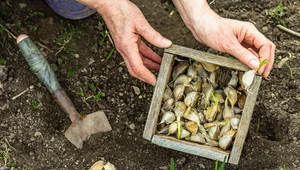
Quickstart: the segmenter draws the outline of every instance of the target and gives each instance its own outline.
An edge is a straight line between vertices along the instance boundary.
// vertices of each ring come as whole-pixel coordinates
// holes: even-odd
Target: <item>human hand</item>
[[[159,71],[161,61],[161,57],[145,44],[141,39],[141,37],[145,38],[147,41],[155,46],[162,48],[168,48],[172,43],[171,41],[165,38],[159,33],[152,28],[145,18],[141,11],[132,3],[128,0],[98,0],[98,5],[96,2],[92,3],[93,0],[89,0],[84,3],[97,9],[98,13],[102,16],[110,32],[115,44],[116,48],[123,58],[130,74],[135,77],[141,80],[150,84],[155,85],[156,83],[156,77],[152,74],[150,70]],[[88,1],[91,4],[87,4]]]
[[[214,49],[219,51],[228,53],[234,56],[239,59],[239,60],[253,69],[257,70],[258,68],[258,73],[262,74],[266,79],[270,73],[274,61],[275,49],[275,45],[256,29],[254,25],[250,23],[229,19],[223,18],[217,15],[214,11],[210,9],[205,0],[173,0],[173,1],[180,13],[184,21],[187,26],[191,31],[196,39],[200,42],[209,46]],[[268,65],[264,65],[259,68],[259,62],[265,59],[270,63]],[[253,54],[253,50],[256,54]]]

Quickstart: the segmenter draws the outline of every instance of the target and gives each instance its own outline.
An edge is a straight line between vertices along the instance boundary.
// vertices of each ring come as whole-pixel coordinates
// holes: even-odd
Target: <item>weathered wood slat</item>
[[[248,71],[250,68],[242,63],[238,60],[213,54],[184,47],[176,45],[172,45],[172,46],[166,49],[165,50],[166,53],[169,53],[178,55],[194,59],[195,60],[201,62],[207,62],[222,66],[238,70],[244,71]]]
[[[191,154],[204,157],[215,160],[218,159],[219,161],[223,161],[226,156],[226,162],[228,158],[230,153],[214,147],[203,145],[186,141],[182,140],[179,140],[173,137],[166,136],[160,135],[154,135],[152,139],[152,143],[154,143],[158,145],[163,147],[168,148],[175,150],[180,151]]]
[[[156,130],[156,126],[161,106],[163,94],[165,90],[168,79],[169,80],[172,69],[174,62],[174,57],[172,54],[164,53],[164,54],[161,65],[160,70],[155,88],[148,115],[144,130],[143,137],[146,139],[151,140],[151,139],[154,134]]]
[[[251,119],[252,119],[253,112],[255,104],[262,78],[261,76],[256,76],[254,80],[254,83],[250,89],[250,93],[249,93],[245,102],[245,107],[244,107],[242,115],[239,126],[231,152],[229,163],[237,165],[239,161],[242,151],[244,142],[246,138],[248,131]]]

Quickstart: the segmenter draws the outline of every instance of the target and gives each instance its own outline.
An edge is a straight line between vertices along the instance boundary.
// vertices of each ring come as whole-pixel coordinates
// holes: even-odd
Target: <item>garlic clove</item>
[[[228,86],[224,88],[224,92],[229,100],[231,105],[231,108],[233,108],[237,101],[237,91],[233,88],[230,86]]]
[[[205,109],[210,103],[211,94],[214,93],[214,89],[212,85],[206,81],[205,81],[202,86],[202,89],[205,97],[204,98],[204,103]]]
[[[197,75],[197,71],[194,65],[190,65],[187,70],[187,76],[191,77],[193,80]]]
[[[231,125],[229,121],[226,121],[226,124],[221,128],[220,135],[221,137],[225,135],[223,134],[226,134],[229,130],[230,132],[231,126]]]
[[[175,121],[176,118],[174,113],[170,111],[166,111],[163,115],[161,119],[161,122],[158,124],[160,124],[164,123],[169,124]]]
[[[202,62],[202,66],[203,66],[205,70],[211,73],[217,71],[215,70],[219,69],[219,66],[217,65],[205,62]]]
[[[184,96],[185,86],[181,84],[180,85],[176,85],[173,91],[174,91],[174,97],[176,101],[181,100]]]
[[[191,133],[187,130],[183,128],[181,128],[180,139],[182,139],[188,137]]]
[[[191,107],[193,107],[197,102],[200,97],[200,93],[198,92],[193,91],[193,92],[188,93],[184,99],[184,104],[185,102],[186,106]]]
[[[228,86],[232,86],[230,87],[236,88],[237,85],[239,80],[238,78],[238,74],[237,76],[238,72],[236,71],[232,71],[231,74],[232,75],[230,80],[227,85]]]
[[[186,107],[185,103],[181,101],[176,101],[175,104],[174,112],[176,116],[183,116],[186,111],[187,108]]]
[[[197,71],[199,76],[204,79],[208,78],[208,74],[201,63],[196,61],[194,61],[193,64],[195,67]]]
[[[172,98],[173,93],[171,89],[167,86],[164,92],[163,99],[164,102],[170,98]]]
[[[243,89],[244,88],[247,92],[248,90],[252,84],[255,76],[256,74],[256,70],[248,70],[250,71],[246,71],[242,78]]]
[[[246,97],[247,99],[246,95],[242,94],[240,94],[238,98],[238,104],[239,108],[243,109],[246,101]]]
[[[239,123],[240,123],[241,115],[237,114],[235,115],[232,117],[231,116],[230,122],[232,129],[238,129]]]
[[[202,143],[200,144],[205,144],[206,142],[206,141],[203,134],[199,133],[197,133],[195,134],[190,136],[189,140],[193,142]]]
[[[226,98],[225,103],[225,105],[223,111],[223,116],[224,120],[229,119],[232,117],[233,117],[234,114],[232,109],[228,106],[228,98]]]
[[[175,80],[174,83],[174,87],[179,84],[188,85],[191,80],[191,78],[184,74],[179,75]]]
[[[192,121],[196,122],[199,127],[200,125],[200,120],[197,114],[198,113],[193,112],[190,112],[190,114],[186,114],[185,113],[184,118],[189,120]]]
[[[198,130],[198,126],[196,122],[193,121],[189,121],[185,123],[185,127],[188,131],[192,133],[192,135],[197,133]]]
[[[166,135],[169,135],[174,134],[177,130],[177,123],[175,120],[174,122],[170,124],[168,130],[168,134]]]
[[[220,134],[220,128],[218,124],[216,124],[216,125],[210,128],[208,132],[208,136],[209,134],[210,139],[215,140],[217,140]]]
[[[217,114],[218,108],[218,104],[212,103],[210,107],[205,111],[205,117],[208,122],[211,122],[215,120]]]
[[[166,101],[165,102],[162,107],[162,110],[163,112],[172,110],[173,109],[175,100],[172,98],[170,98]]]
[[[233,141],[233,138],[231,136],[225,135],[226,136],[222,136],[219,140],[219,147],[224,150],[227,150],[229,148]]]
[[[174,80],[180,75],[185,73],[189,66],[189,63],[186,61],[182,61],[180,62],[176,65],[174,66],[172,74],[172,79]]]

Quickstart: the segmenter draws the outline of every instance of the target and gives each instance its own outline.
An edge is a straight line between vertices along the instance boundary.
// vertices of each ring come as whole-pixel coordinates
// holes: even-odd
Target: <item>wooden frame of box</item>
[[[174,56],[180,56],[190,58],[200,62],[205,62],[214,64],[236,70],[245,71],[249,70],[249,68],[238,60],[225,57],[209,53],[188,48],[176,45],[172,45],[169,49],[165,49],[158,77],[149,111],[143,135],[145,139],[149,140],[153,143],[163,147],[172,149],[215,160],[223,161],[226,156],[226,162],[237,165],[241,156],[243,145],[247,135],[255,104],[262,78],[259,76],[255,76],[254,81],[250,89],[252,91],[247,96],[239,126],[231,151],[225,151],[219,148],[199,144],[183,140],[179,140],[173,137],[164,135],[156,134],[157,123],[161,106],[163,94],[170,77],[174,63]]]

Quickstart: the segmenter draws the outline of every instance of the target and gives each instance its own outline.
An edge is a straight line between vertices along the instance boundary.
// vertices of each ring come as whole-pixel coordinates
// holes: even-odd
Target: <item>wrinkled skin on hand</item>
[[[141,80],[150,84],[155,85],[156,83],[156,77],[152,74],[150,70],[159,71],[161,61],[161,57],[145,44],[141,39],[141,37],[145,38],[148,42],[157,47],[163,48],[167,48],[171,45],[171,41],[165,38],[159,33],[153,29],[147,21],[142,13],[137,6],[127,0],[109,0],[105,3],[97,6],[98,13],[102,15],[114,41],[116,48],[123,58],[125,62],[127,68],[130,74],[135,77]]]
[[[198,41],[211,47],[216,50],[228,53],[234,56],[239,59],[239,60],[253,69],[258,70],[258,72],[264,76],[265,78],[269,76],[274,61],[275,49],[275,45],[256,29],[254,25],[250,23],[220,17],[212,10],[210,8],[205,0],[173,0],[173,1],[186,25],[190,29],[194,36]],[[268,65],[264,65],[259,68],[259,62],[265,59],[270,63]]]

